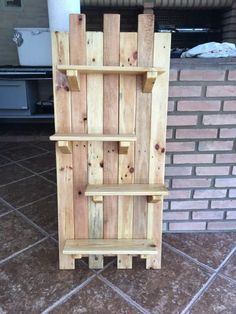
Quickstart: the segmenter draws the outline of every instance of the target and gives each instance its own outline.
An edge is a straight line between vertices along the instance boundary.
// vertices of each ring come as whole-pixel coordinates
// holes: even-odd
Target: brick
[[[169,208],[169,202],[165,201],[163,203],[163,209],[166,210]]]
[[[221,85],[219,86],[207,86],[207,90],[206,95],[208,97],[235,97],[236,90],[236,86],[234,85]]]
[[[196,174],[199,175],[209,176],[214,175],[212,176],[224,175],[228,175],[229,173],[229,166],[212,166],[209,166],[205,167],[196,167]]]
[[[224,101],[223,110],[226,111],[236,111],[236,100],[231,100],[227,101]]]
[[[167,211],[169,212],[164,212],[164,220],[188,220],[189,218],[189,212],[173,212]]]
[[[168,228],[167,223],[164,222],[162,226],[162,230],[165,231],[167,231]]]
[[[208,228],[206,229],[211,230],[235,230],[236,228],[236,220],[235,222],[227,221],[223,221],[221,222],[209,222],[208,224]]]
[[[182,126],[191,125],[195,125],[197,124],[197,120],[198,116],[196,115],[168,115],[167,124],[169,126]]]
[[[177,80],[178,72],[177,70],[173,69],[170,70],[170,75],[169,80],[172,81],[176,81]]]
[[[229,192],[229,197],[236,197],[236,189],[230,189]]]
[[[170,155],[166,155],[165,159],[165,163],[166,165],[171,164],[171,159]]]
[[[189,101],[179,101],[177,106],[177,110],[180,111],[202,111],[218,111],[220,110],[221,102],[217,100],[215,101],[203,101],[205,100],[197,101],[193,101],[187,100]]]
[[[232,125],[236,124],[236,114],[218,114],[214,115],[204,115],[203,120],[203,124],[206,125]],[[234,88],[236,89],[236,87]],[[235,91],[236,94],[236,90]]]
[[[182,179],[173,179],[172,183],[172,187],[175,188],[187,188],[204,187],[210,187],[211,183],[211,179],[193,179],[189,179],[186,178]]]
[[[182,70],[180,74],[180,80],[185,81],[224,81],[225,73],[225,71],[223,70]]]
[[[168,142],[166,147],[168,152],[179,152],[190,151],[194,151],[195,149],[195,142]]]
[[[165,172],[165,175],[168,176],[182,176],[191,175],[192,171],[192,167],[170,167],[172,166],[168,167],[167,165]]]
[[[177,129],[176,132],[176,138],[179,139],[197,139],[204,138],[202,139],[212,138],[216,138],[217,136],[217,129]]]
[[[196,97],[201,96],[201,90],[202,90],[201,86],[170,86],[169,93],[169,97]]]
[[[236,210],[232,211],[228,211],[227,210],[226,219],[236,219]]]
[[[236,154],[216,154],[216,163],[235,163],[236,161]]]
[[[227,141],[223,140],[225,141],[200,141],[199,144],[199,151],[223,151],[232,150],[233,146],[233,141]]]
[[[223,219],[224,213],[223,211],[194,211],[192,214],[192,218],[197,220],[201,220],[216,219]]]
[[[211,203],[211,208],[216,209],[228,208],[232,208],[235,209],[236,207],[236,200],[231,199],[227,199],[225,200],[213,200]]]
[[[167,134],[166,135],[167,139],[171,139],[173,136],[173,130],[168,128],[167,130]]]
[[[229,71],[228,80],[236,80],[236,70],[231,70]]]
[[[171,222],[169,225],[169,230],[174,231],[190,231],[205,230],[206,226],[206,222]]]
[[[177,164],[189,164],[208,163],[212,163],[213,161],[213,154],[184,154],[179,155],[175,155],[174,158],[174,163]]]
[[[230,178],[217,178],[215,182],[215,186],[218,187],[236,187],[236,177],[232,177]]]
[[[168,111],[170,112],[174,111],[174,101],[169,101],[168,104]]]
[[[169,190],[169,195],[164,198],[167,199],[189,199],[190,197],[190,192],[192,191],[188,190]]]
[[[180,210],[187,209],[187,210],[194,209],[207,209],[208,207],[208,201],[206,200],[191,200],[187,201],[172,201],[171,204],[171,209],[177,210],[180,209]]]
[[[226,196],[226,189],[205,189],[203,190],[195,190],[194,193],[194,198],[197,199],[214,198],[212,199],[218,198],[222,198]]]
[[[224,129],[220,129],[220,138],[236,138],[236,128],[222,128]]]
[[[232,174],[235,175],[236,175],[236,166],[234,166],[233,169]]]

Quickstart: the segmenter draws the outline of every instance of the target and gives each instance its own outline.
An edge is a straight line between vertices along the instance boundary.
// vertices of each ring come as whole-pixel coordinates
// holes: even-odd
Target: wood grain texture
[[[154,36],[154,59],[153,64],[156,66],[163,66],[167,71],[158,77],[153,88],[152,98],[151,121],[151,132],[149,168],[149,183],[164,184],[165,161],[166,143],[167,110],[168,102],[169,63],[170,61],[170,48],[171,38],[169,33],[156,33]],[[146,261],[146,268],[155,268],[153,269],[161,268],[161,254],[162,232],[163,199],[162,197],[161,201],[155,204],[148,203],[148,238],[153,240],[158,249],[158,253],[156,257],[148,257]]]
[[[119,131],[118,126],[118,113],[119,105],[118,107],[119,87],[119,76],[116,74],[104,75],[104,134],[118,134]],[[120,16],[117,14],[104,14],[104,65],[109,66],[118,66],[119,64],[120,27]],[[104,183],[107,184],[117,183],[118,177],[118,143],[110,142],[106,142],[104,145]],[[115,195],[110,197],[104,197],[104,238],[108,239],[117,238],[117,231],[118,225],[117,221],[118,199]]]
[[[129,142],[135,142],[137,137],[133,134],[95,134],[97,133],[89,134],[74,133],[72,134],[55,134],[51,136],[50,135],[50,140],[55,141],[99,141],[106,142],[104,141],[113,142],[118,142],[122,141]]]
[[[84,192],[87,181],[87,142],[73,142],[73,169],[74,191],[74,219],[75,237],[84,239],[88,237],[88,220],[87,199],[84,195]],[[84,14],[78,15],[74,14],[70,16],[70,30],[69,34],[70,54],[70,64],[76,64],[86,65],[86,18]],[[80,74],[80,91],[74,91],[71,93],[72,111],[72,132],[87,133],[87,104],[86,81],[86,74]]]
[[[135,183],[148,183],[149,163],[150,128],[151,110],[151,94],[144,94],[142,90],[143,86],[142,78],[137,77],[137,96],[136,119],[136,130],[137,140],[135,144]],[[150,14],[142,14],[138,16],[138,66],[147,66],[151,67],[153,63],[154,33],[154,15]],[[147,235],[147,202],[145,197],[134,197],[134,215],[133,238],[145,238]]]
[[[59,245],[59,265],[60,269],[75,269],[74,259],[70,256],[64,256],[63,251],[66,239],[74,239],[74,219],[73,196],[73,173],[72,171],[73,167],[72,154],[63,154],[57,144],[56,147],[57,180],[58,204],[58,223]],[[62,73],[56,70],[57,63],[69,63],[69,45],[68,34],[64,33],[52,33],[53,68],[54,109],[55,113],[55,132],[71,132],[71,106],[70,95],[67,83],[66,78]]]
[[[88,133],[103,133],[103,76],[100,74],[87,74],[87,95],[88,117]],[[88,142],[88,182],[91,184],[103,184],[103,142]],[[89,219],[89,238],[98,239],[103,237],[103,203],[94,203],[90,197],[88,203]],[[99,32],[87,32],[87,64],[103,65],[103,33]],[[103,268],[103,255],[89,255],[89,268]]]
[[[135,118],[136,96],[136,77],[125,75],[120,75],[120,93],[119,116],[119,133],[135,133]],[[119,196],[118,203],[118,238],[132,238],[133,220],[133,196]],[[137,33],[120,33],[120,66],[128,66],[132,67],[137,65]],[[127,155],[119,155],[119,184],[134,183],[134,144],[131,144]],[[118,255],[118,268],[132,268],[132,256],[124,255]]]

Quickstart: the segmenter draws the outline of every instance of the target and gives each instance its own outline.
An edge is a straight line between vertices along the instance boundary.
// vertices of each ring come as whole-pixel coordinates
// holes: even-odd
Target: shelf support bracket
[[[120,143],[119,141],[119,154],[126,154],[128,153],[129,145],[130,147],[130,142],[121,141]]]
[[[67,70],[66,73],[68,81],[70,88],[71,91],[79,91],[80,89],[80,83],[79,72],[75,70]]]
[[[146,93],[151,93],[152,91],[153,86],[157,78],[157,72],[155,71],[150,71],[146,72],[143,76],[143,92]]]
[[[161,197],[157,195],[153,195],[155,196],[147,196],[147,202],[150,203],[156,203],[160,201],[161,199]]]
[[[92,199],[94,203],[103,203],[103,196],[98,195],[94,195],[93,197],[92,195]]]
[[[72,143],[69,141],[58,141],[58,147],[63,154],[71,154],[72,152]]]

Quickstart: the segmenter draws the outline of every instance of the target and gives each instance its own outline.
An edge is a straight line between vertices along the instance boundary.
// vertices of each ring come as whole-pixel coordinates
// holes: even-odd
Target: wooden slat
[[[120,93],[119,116],[119,133],[128,133],[126,132],[134,133],[135,127],[135,117],[136,95],[136,77],[125,75],[120,75]],[[132,238],[133,218],[133,198],[130,196],[119,196],[118,201],[118,239],[126,238],[127,239]],[[120,66],[129,66],[133,67],[137,65],[137,33],[120,33]],[[119,155],[119,184],[134,183],[134,145],[131,144],[127,155]],[[132,256],[126,255],[118,255],[118,268],[132,268]]]
[[[85,187],[87,183],[87,142],[80,142],[73,142],[73,169],[74,191],[74,205],[75,237],[84,239],[88,237],[88,220],[87,199],[84,195]],[[70,15],[70,31],[69,35],[70,47],[70,62],[77,64],[86,64],[86,16],[82,14],[78,15]],[[73,91],[71,94],[72,108],[72,132],[87,133],[87,110],[86,79],[86,75],[80,73],[80,92]],[[66,108],[68,104],[64,103],[64,107]]]
[[[149,183],[164,184],[165,157],[166,145],[167,105],[168,107],[168,92],[170,52],[170,34],[166,33],[156,33],[154,36],[154,65],[163,67],[167,70],[162,75],[158,77],[154,86],[152,96],[151,123],[151,131],[150,154]],[[154,241],[158,248],[158,255],[155,257],[148,257],[146,261],[146,268],[161,268],[161,253],[162,231],[162,223],[163,197],[162,200],[154,204],[148,203],[148,238]]]
[[[87,95],[88,117],[88,133],[103,133],[103,76],[100,74],[87,74]],[[88,142],[88,182],[91,184],[103,184],[103,142]],[[99,32],[87,32],[87,65],[103,65],[103,34]],[[98,239],[103,237],[103,203],[95,203],[89,198],[89,238]],[[89,255],[89,268],[103,268],[103,255]]]
[[[128,61],[127,60],[127,64],[121,67],[119,66],[95,66],[95,63],[90,66],[69,65],[60,65],[56,68],[61,72],[65,72],[69,70],[75,70],[79,72],[79,73],[92,74],[115,74],[130,75],[134,75],[145,74],[148,72],[155,72],[162,73],[165,71],[164,68],[156,67],[142,67],[134,66],[130,68],[128,65]]]
[[[143,89],[141,77],[137,77],[137,96],[136,119],[136,125],[137,141],[135,144],[135,183],[148,183],[149,163],[150,128],[149,128],[151,116],[150,114],[151,100],[151,94],[144,94],[142,90]],[[138,16],[138,66],[152,67],[153,61],[154,31],[154,15],[150,14],[142,14]],[[147,235],[147,201],[145,197],[134,197],[134,215],[133,238],[145,238]]]
[[[97,240],[93,239],[87,240],[67,240],[63,252],[65,254],[79,255],[92,254],[106,254],[110,255],[123,254],[132,254],[136,255],[143,254],[156,254],[156,249],[155,245],[152,241],[144,239],[137,240],[121,239],[123,240],[107,239],[104,240],[102,239]]]
[[[53,141],[97,141],[118,142],[122,141],[132,142],[136,141],[136,136],[132,134],[105,134],[79,134],[76,133],[72,134],[57,134],[50,136],[50,140]],[[117,148],[116,151],[117,153]]]
[[[164,195],[168,195],[168,191],[164,185],[156,184],[91,184],[86,187],[85,194],[86,196],[103,195],[101,196],[124,195],[122,196],[136,195],[151,196],[158,195],[156,196]]]
[[[65,244],[65,240],[70,239],[74,239],[74,221],[73,198],[73,175],[72,168],[73,170],[72,154],[63,154],[57,144],[56,149],[57,177],[58,206],[59,256],[59,265],[60,269],[74,269],[75,266],[73,257],[63,255],[63,249]],[[54,109],[55,113],[55,132],[71,132],[71,108],[70,95],[65,75],[55,69],[58,63],[69,63],[69,47],[68,34],[64,33],[52,33],[53,68]]]
[[[71,142],[67,141],[58,141],[58,147],[60,151],[64,154],[71,154],[72,152],[72,146]]]
[[[118,134],[119,131],[118,126],[118,112],[119,82],[119,77],[115,73],[110,75],[104,75],[104,133],[114,134]],[[120,27],[120,16],[117,14],[104,14],[104,66],[118,66],[119,64]],[[113,142],[104,143],[104,183],[111,184],[117,183],[118,177],[118,144]],[[117,220],[118,200],[116,196],[104,197],[104,238],[106,239],[117,238]]]

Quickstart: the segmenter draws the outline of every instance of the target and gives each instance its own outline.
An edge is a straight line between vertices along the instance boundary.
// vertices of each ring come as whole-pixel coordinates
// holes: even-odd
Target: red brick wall
[[[236,121],[236,71],[231,65],[208,67],[206,63],[203,67],[196,66],[192,69],[186,68],[187,61],[184,67],[172,65],[170,79],[169,106],[167,139],[166,181],[169,186],[170,193],[165,202],[164,217],[164,231],[185,231],[194,230],[198,231],[229,230],[236,229]],[[189,60],[189,66],[193,60]]]

